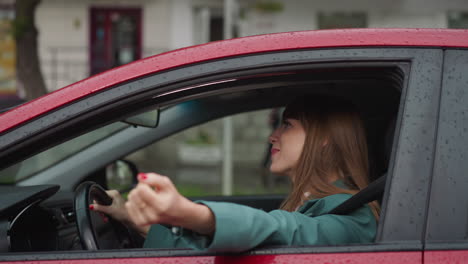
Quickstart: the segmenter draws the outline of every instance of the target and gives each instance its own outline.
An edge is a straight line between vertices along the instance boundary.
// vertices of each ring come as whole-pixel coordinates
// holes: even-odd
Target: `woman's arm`
[[[272,245],[341,245],[355,243],[372,243],[376,233],[376,221],[369,207],[363,207],[348,215],[338,215],[326,214],[341,202],[350,197],[346,195],[333,195],[328,197],[306,203],[300,212],[289,212],[282,210],[276,210],[269,212],[237,204],[222,202],[202,202],[210,207],[215,216],[216,230],[209,244],[199,243],[196,236],[188,232],[184,235],[184,240],[191,241],[193,247],[210,251],[227,251],[236,252],[248,250],[259,246]]]

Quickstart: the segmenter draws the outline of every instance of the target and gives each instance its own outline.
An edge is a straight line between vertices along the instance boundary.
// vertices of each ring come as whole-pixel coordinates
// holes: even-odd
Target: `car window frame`
[[[462,188],[467,184],[466,170],[467,166],[466,158],[468,153],[464,146],[468,148],[468,140],[463,140],[468,134],[468,123],[465,117],[465,124],[462,116],[468,115],[467,106],[462,104],[468,102],[468,95],[465,90],[468,79],[466,72],[468,68],[468,49],[447,49],[444,53],[444,65],[438,124],[434,164],[434,177],[432,181],[428,219],[425,237],[426,242],[425,249],[433,252],[429,256],[434,259],[437,254],[443,254],[444,258],[447,254],[436,251],[444,250],[457,250],[460,255],[466,256],[468,248],[468,214],[466,190]]]
[[[427,215],[430,186],[432,178],[432,166],[434,158],[434,151],[433,140],[436,134],[443,61],[443,49],[434,49],[419,57],[413,57],[411,67],[410,76],[407,80],[407,89],[402,94],[399,113],[396,123],[395,132],[388,174],[392,179],[386,186],[384,197],[387,201],[382,205],[382,210],[385,215],[384,224],[379,226],[380,230],[380,239],[388,243],[405,241],[405,245],[411,244],[423,250],[424,237]],[[403,221],[407,225],[400,225]]]
[[[78,173],[78,180],[69,186],[76,186],[79,182],[91,169],[95,170],[100,168],[94,156],[103,156],[105,153],[100,152],[99,146],[111,145],[114,149],[120,151],[112,151],[110,154],[113,159],[121,158],[121,148],[126,148],[125,154],[129,154],[152,142],[163,138],[172,134],[172,131],[179,131],[189,127],[203,123],[207,121],[220,118],[235,113],[240,110],[238,105],[242,105],[242,111],[249,111],[263,109],[273,106],[270,104],[261,104],[257,100],[254,107],[243,102],[232,103],[237,108],[233,111],[229,105],[224,105],[223,109],[217,109],[210,105],[203,104],[203,114],[195,117],[191,114],[191,109],[183,107],[175,109],[165,106],[160,108],[163,116],[169,116],[170,120],[161,117],[160,126],[155,130],[142,127],[130,127],[116,134],[116,136],[98,143],[96,148],[91,148],[78,154],[71,160],[67,160],[66,163],[71,164],[80,164],[86,161],[88,171],[77,168],[72,170]],[[67,173],[65,169],[68,165],[62,163],[55,167],[42,173],[34,179],[30,179],[20,183],[22,185],[40,184],[42,182],[63,182],[59,177]],[[340,66],[340,62],[324,62],[317,65],[291,65],[294,67],[266,68],[262,69],[267,71],[288,70],[316,67],[323,68]],[[347,67],[356,66],[396,67],[402,62],[396,62],[389,60],[384,63],[366,62],[360,62],[346,63]],[[177,93],[181,94],[185,92],[184,84],[178,84],[177,88],[182,88]],[[183,120],[185,125],[181,127],[176,126],[178,120]],[[175,101],[170,101],[163,104],[171,106],[175,104]],[[127,138],[131,133],[135,133],[131,141]],[[215,94],[217,90],[206,93],[209,95]],[[126,142],[117,145],[113,142]],[[187,95],[191,100],[194,97],[189,94]],[[222,82],[226,85],[230,86],[230,83]],[[109,153],[105,154],[109,157]],[[258,74],[258,71],[253,72]]]

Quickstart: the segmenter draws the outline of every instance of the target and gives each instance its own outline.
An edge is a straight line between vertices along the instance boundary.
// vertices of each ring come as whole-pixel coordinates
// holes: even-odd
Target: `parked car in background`
[[[19,263],[164,263],[435,263],[454,263],[464,261],[468,256],[468,177],[468,31],[437,29],[353,29],[278,33],[221,41],[172,51],[134,62],[79,82],[20,106],[0,115],[0,261]],[[239,254],[209,253],[183,249],[140,249],[141,241],[101,218],[99,214],[82,209],[90,193],[74,195],[79,183],[92,180],[107,188],[114,183],[109,181],[109,165],[128,170],[113,180],[131,183],[139,169],[123,157],[185,129],[213,120],[245,112],[283,107],[293,98],[305,94],[342,96],[354,102],[362,113],[367,130],[372,176],[374,180],[387,174],[377,238],[374,243],[332,246],[274,247],[259,248]],[[245,204],[268,211],[278,207],[282,196],[266,194],[257,196],[222,196],[205,198]],[[78,223],[86,223],[86,232],[76,227]],[[89,247],[84,237],[93,241],[96,248]]]

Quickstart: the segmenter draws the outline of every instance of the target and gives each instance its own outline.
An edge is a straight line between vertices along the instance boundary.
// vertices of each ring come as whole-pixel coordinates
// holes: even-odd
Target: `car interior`
[[[143,239],[123,226],[89,210],[84,215],[77,212],[87,208],[78,208],[100,195],[99,187],[108,188],[105,178],[105,167],[122,159],[126,155],[178,132],[206,122],[239,113],[284,106],[294,98],[306,94],[341,96],[353,102],[362,114],[368,139],[371,182],[386,174],[389,167],[400,105],[406,81],[405,68],[397,64],[380,64],[363,62],[351,65],[339,64],[280,69],[266,73],[247,73],[220,77],[214,81],[202,81],[179,84],[179,88],[163,94],[151,94],[155,91],[138,94],[131,100],[84,117],[77,118],[76,122],[52,129],[48,136],[54,136],[55,142],[37,142],[28,147],[32,155],[24,160],[18,160],[0,168],[0,198],[2,202],[0,209],[0,254],[44,251],[48,252],[84,250],[110,250],[120,248],[139,248],[142,244]],[[269,211],[279,208],[284,195],[267,194],[263,195],[190,197],[196,199],[234,202]],[[42,154],[53,149],[57,150],[79,137],[83,138],[107,128],[111,131],[80,145],[75,142],[73,152],[64,154],[61,158],[39,166],[35,169],[26,170],[28,162],[37,162]],[[146,127],[131,117],[153,110],[153,126]],[[84,236],[89,236],[98,242],[93,246],[85,246]],[[88,223],[85,231],[76,226],[81,220]],[[134,175],[138,172],[138,168],[129,164],[131,171]],[[383,204],[385,199],[380,192],[377,199]],[[97,183],[83,187],[82,183],[90,181]],[[171,255],[175,252],[167,251],[161,254]],[[117,243],[105,243],[112,239]]]

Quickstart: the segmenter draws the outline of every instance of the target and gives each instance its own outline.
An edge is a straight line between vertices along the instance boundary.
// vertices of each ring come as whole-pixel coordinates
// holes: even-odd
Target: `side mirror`
[[[132,189],[137,183],[137,178],[138,170],[135,164],[127,160],[118,160],[106,166],[106,177],[107,185],[109,189],[115,189],[122,193],[126,192]]]
[[[127,123],[131,125],[147,127],[151,128],[155,128],[158,126],[159,120],[159,116],[160,112],[158,108],[153,110],[149,111],[130,117],[123,120],[123,122]]]

